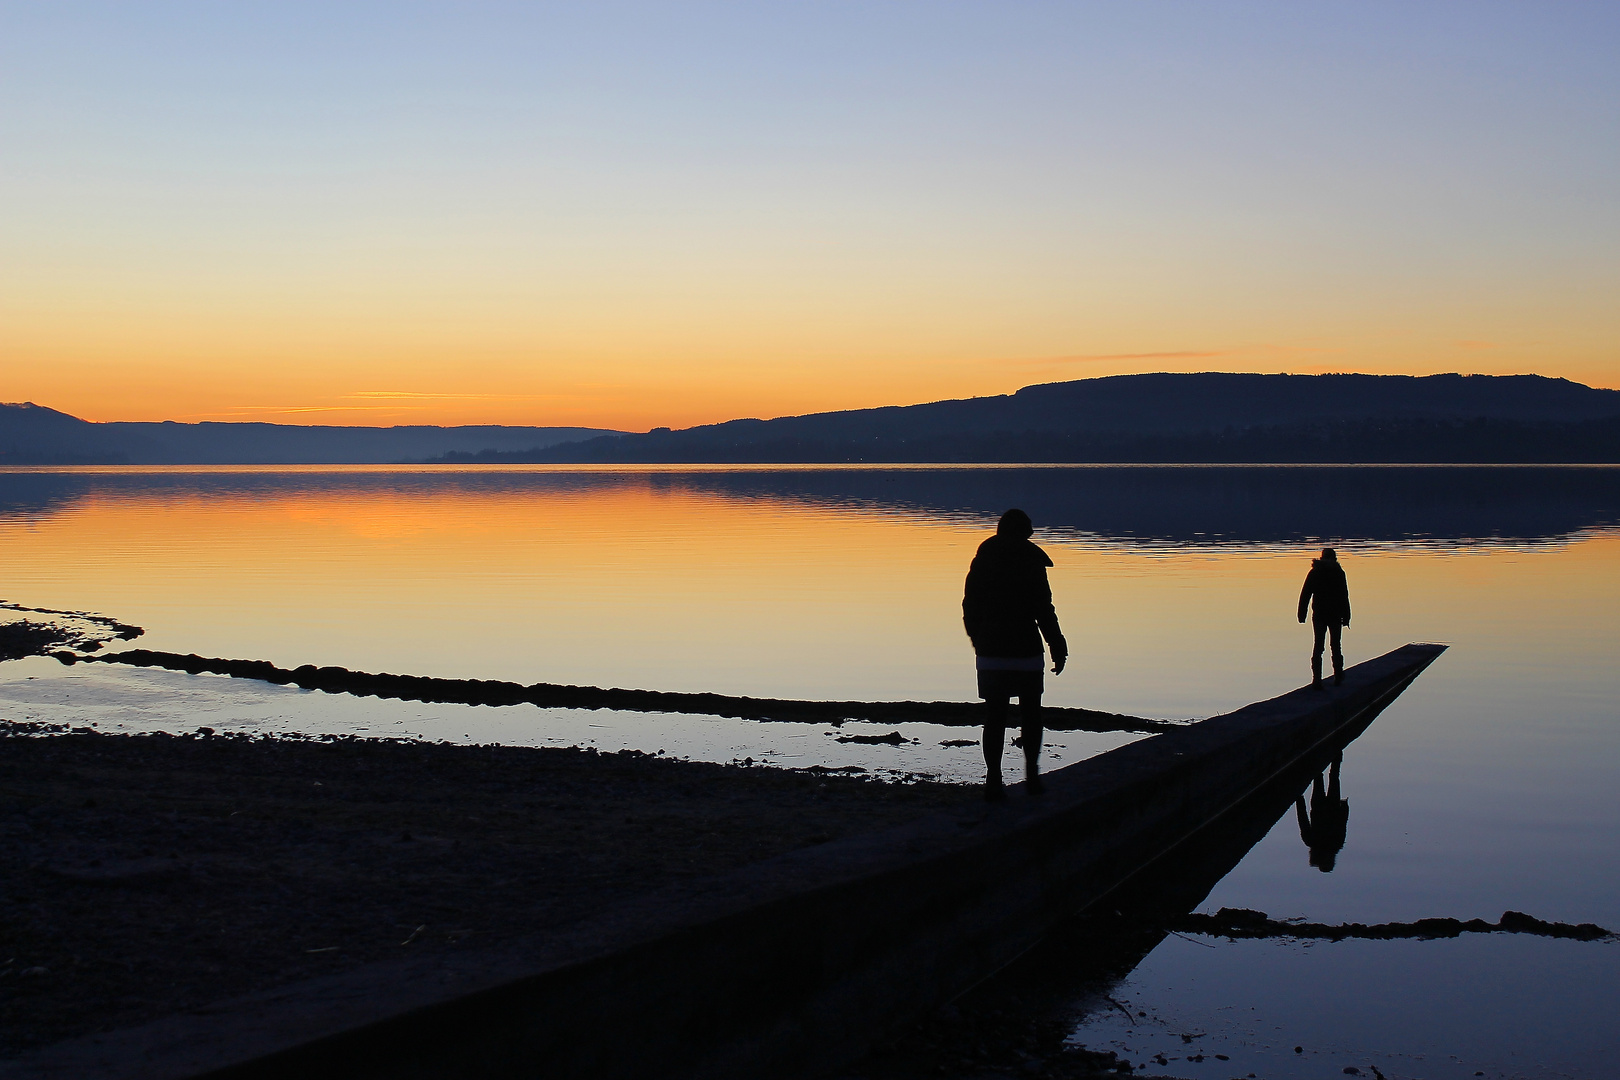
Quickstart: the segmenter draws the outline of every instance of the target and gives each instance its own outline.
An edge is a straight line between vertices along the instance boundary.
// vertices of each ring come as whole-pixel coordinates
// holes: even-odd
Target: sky
[[[0,401],[32,401],[94,420],[587,425],[631,430],[1008,392],[1027,384],[1146,371],[1531,372],[1620,389],[1620,4],[1596,2],[1158,2],[437,3],[280,0],[273,4],[0,1]]]

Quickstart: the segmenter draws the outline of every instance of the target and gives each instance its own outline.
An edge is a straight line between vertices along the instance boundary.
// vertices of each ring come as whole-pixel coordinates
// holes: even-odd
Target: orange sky
[[[1060,310],[1012,327],[970,325],[988,319],[923,320],[883,328],[827,322],[796,334],[775,326],[734,327],[717,311],[711,333],[701,325],[662,335],[626,334],[607,311],[576,320],[573,341],[559,342],[559,327],[481,328],[471,323],[441,331],[375,324],[331,327],[329,335],[311,333],[290,316],[280,328],[176,316],[170,323],[98,325],[90,318],[10,319],[5,329],[4,398],[35,401],[92,420],[259,420],[303,424],[490,423],[645,428],[1003,393],[1034,383],[1134,372],[1212,370],[1314,373],[1327,371],[1533,373],[1565,377],[1597,386],[1620,387],[1620,376],[1598,332],[1549,327],[1540,339],[1499,332],[1497,341],[1451,338],[1434,326],[1383,336],[1365,332],[1296,337],[1277,343],[1204,331],[1072,326]],[[1076,338],[1092,352],[1058,348]],[[943,326],[965,339],[953,347]]]
[[[1335,6],[953,5],[949,11],[837,5],[671,10],[630,0],[621,7],[287,4],[177,8],[92,2],[0,12],[7,52],[0,235],[0,400],[30,400],[94,420],[268,420],[297,423],[492,423],[649,428],[1006,392],[1030,383],[1155,370],[1539,373],[1620,388],[1620,65],[1620,15],[1601,5]]]

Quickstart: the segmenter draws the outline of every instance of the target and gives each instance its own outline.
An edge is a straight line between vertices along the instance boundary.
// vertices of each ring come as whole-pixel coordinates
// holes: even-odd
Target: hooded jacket
[[[992,657],[1028,657],[1041,655],[1043,634],[1055,655],[1068,653],[1053,605],[1047,570],[1053,562],[1040,547],[1027,539],[998,534],[985,540],[979,547],[966,578],[963,603],[964,625],[978,655]]]
[[[1345,573],[1336,559],[1316,558],[1313,562],[1303,586],[1298,605],[1298,618],[1303,621],[1309,604],[1315,621],[1329,623],[1349,623],[1351,610]]]

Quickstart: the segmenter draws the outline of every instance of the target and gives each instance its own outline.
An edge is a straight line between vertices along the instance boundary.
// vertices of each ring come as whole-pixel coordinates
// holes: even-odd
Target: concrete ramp
[[[1187,839],[1347,729],[1362,729],[1445,649],[1441,645],[1408,645],[1348,670],[1343,686],[1301,690],[1117,749],[1049,775],[1047,795],[1032,799],[1014,785],[1010,803],[926,818],[899,828],[804,849],[732,873],[654,893],[585,924],[487,953],[374,966],[123,1031],[52,1047],[0,1067],[6,1080],[96,1077],[136,1080],[339,1077],[352,1078],[747,1078],[815,1075],[861,1056],[882,1033],[949,1000],[1005,966],[1066,920],[1095,908]]]

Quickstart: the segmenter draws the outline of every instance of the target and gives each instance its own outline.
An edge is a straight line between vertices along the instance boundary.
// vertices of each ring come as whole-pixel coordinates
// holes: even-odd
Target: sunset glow
[[[495,423],[649,428],[1006,392],[1033,383],[1156,370],[1538,373],[1620,388],[1620,14],[1607,5],[1424,4],[698,5],[292,4],[263,7],[186,3],[7,6],[0,14],[4,222],[0,224],[0,400],[31,400],[93,420],[269,420],[294,423]]]

